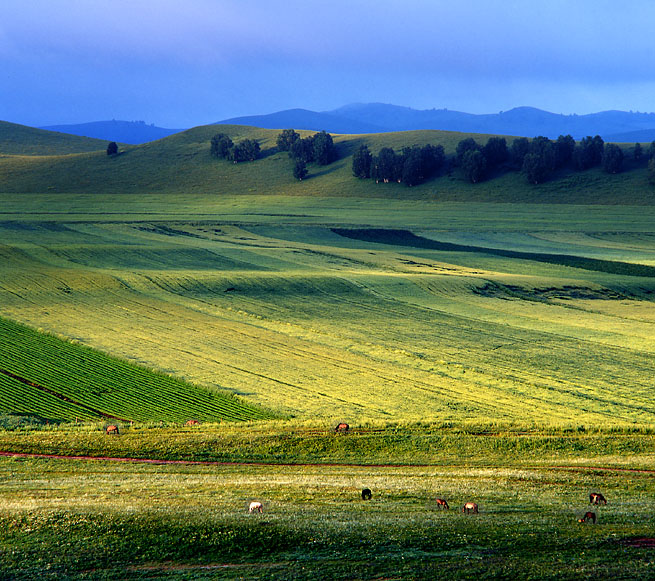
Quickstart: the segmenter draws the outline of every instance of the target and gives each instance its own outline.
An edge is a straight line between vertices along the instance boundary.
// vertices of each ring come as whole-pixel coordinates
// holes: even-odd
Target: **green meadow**
[[[122,147],[117,157],[82,149],[74,137],[60,155],[28,153],[29,139],[4,127],[0,145],[0,371],[0,452],[132,458],[238,464],[148,464],[22,456],[0,458],[0,573],[9,578],[147,578],[603,578],[648,578],[652,573],[655,334],[655,193],[642,167],[611,176],[597,171],[566,173],[536,187],[511,172],[479,184],[467,184],[455,171],[415,187],[357,181],[350,173],[350,154],[364,141],[372,148],[441,142],[450,155],[463,134],[431,132],[334,137],[342,158],[326,168],[310,167],[309,180],[293,181],[288,155],[274,151],[276,132],[234,126],[219,130],[261,141],[263,159],[236,165],[209,157],[209,142],[217,127],[200,127],[150,144]],[[597,508],[598,524],[579,525],[591,491],[603,491],[610,503]],[[479,515],[464,515],[457,508],[470,499],[481,505]],[[264,515],[246,514],[251,499],[264,502]],[[118,437],[103,435],[110,416],[122,431]],[[447,497],[453,510],[438,512],[434,498]],[[350,423],[350,434],[334,435],[338,422]],[[361,488],[372,488],[373,500],[361,501]]]

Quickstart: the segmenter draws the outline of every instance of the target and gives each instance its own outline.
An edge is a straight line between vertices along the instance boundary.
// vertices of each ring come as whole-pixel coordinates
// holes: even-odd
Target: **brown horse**
[[[435,500],[437,507],[448,510],[449,508],[449,506],[446,500],[444,499],[438,498]]]
[[[604,504],[606,506],[607,502],[604,496],[600,493],[591,493],[589,499],[590,497],[590,504],[595,505]]]
[[[119,428],[115,425],[110,425],[106,427],[106,434],[109,435],[119,435]]]
[[[186,422],[187,427],[188,426],[195,426],[200,425],[200,421],[195,419],[191,419]]]
[[[579,524],[580,523],[584,523],[590,520],[591,520],[594,525],[596,522],[596,514],[593,512],[589,511],[587,512],[586,512],[583,518],[578,519]]]
[[[341,422],[337,425],[335,429],[335,433],[347,433],[349,430],[350,426],[346,423]]]
[[[467,502],[462,508],[462,512],[465,513],[469,514],[470,512],[477,513],[478,513],[478,506],[476,503],[472,502]]]

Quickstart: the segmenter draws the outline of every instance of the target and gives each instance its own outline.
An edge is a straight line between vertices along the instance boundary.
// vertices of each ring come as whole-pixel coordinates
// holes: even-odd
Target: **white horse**
[[[261,502],[254,501],[250,503],[249,508],[249,513],[257,512],[262,513],[263,513],[263,506]]]

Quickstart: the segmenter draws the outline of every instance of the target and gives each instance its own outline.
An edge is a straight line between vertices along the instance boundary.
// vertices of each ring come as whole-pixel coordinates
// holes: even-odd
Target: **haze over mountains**
[[[577,139],[590,135],[600,135],[607,141],[629,142],[634,141],[651,141],[655,139],[655,113],[612,111],[583,115],[565,115],[552,113],[529,107],[520,107],[495,114],[473,114],[443,109],[419,110],[400,106],[378,103],[347,105],[336,110],[319,113],[302,109],[293,109],[265,115],[240,117],[223,120],[219,124],[241,124],[273,129],[282,128],[321,130],[336,133],[374,133],[426,129],[533,137],[539,135],[555,139],[561,134],[570,134]]]
[[[292,128],[344,134],[378,133],[427,129],[487,134],[513,135],[531,137],[542,135],[553,139],[568,134],[577,139],[590,135],[600,135],[605,141],[622,142],[649,142],[655,140],[655,113],[608,111],[583,115],[570,115],[556,114],[530,107],[520,107],[494,114],[473,114],[443,109],[419,110],[401,106],[377,103],[347,105],[331,111],[317,112],[304,109],[290,109],[268,114],[237,117],[220,121],[215,124],[246,125],[268,129]],[[122,121],[112,120],[70,125],[56,125],[40,127],[47,130],[129,144],[139,144],[163,138],[183,130],[163,128],[140,121]]]
[[[45,126],[39,128],[46,130],[93,138],[129,144],[139,144],[160,139],[179,132],[184,129],[169,129],[147,124],[143,121],[127,121],[112,120],[108,121],[101,121],[78,124]]]

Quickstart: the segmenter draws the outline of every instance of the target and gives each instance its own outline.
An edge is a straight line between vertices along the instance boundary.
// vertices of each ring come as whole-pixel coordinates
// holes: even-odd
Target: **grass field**
[[[237,166],[209,159],[208,140],[217,128],[199,128],[107,158],[104,151],[57,156],[5,156],[0,162],[0,368],[14,375],[0,374],[0,452],[67,455],[69,459],[0,456],[0,578],[222,578],[486,578],[551,579],[652,578],[655,408],[652,393],[655,370],[655,204],[642,167],[614,177],[592,172],[566,175],[534,189],[510,173],[475,187],[446,174],[418,188],[376,186],[353,180],[347,157],[299,184],[291,179],[287,156],[271,151],[276,132],[222,126],[235,138],[256,136],[262,143],[265,159]],[[373,147],[406,145],[407,134],[336,138],[343,156],[365,139]],[[182,426],[188,415],[215,421],[216,405],[243,402],[241,421]],[[579,525],[591,491],[603,491],[610,503],[597,509],[597,525]],[[434,497],[445,496],[454,509],[470,499],[480,503],[480,515],[436,511]],[[462,135],[412,132],[416,142],[441,142],[451,152]],[[125,419],[119,438],[102,434],[106,421],[87,408]],[[207,462],[215,464],[151,464],[105,460],[101,457]],[[265,503],[264,515],[247,515],[247,503],[256,499]],[[66,397],[70,402],[41,389],[38,395],[14,374]],[[255,410],[268,410],[284,419],[255,421]],[[353,427],[347,436],[335,436],[334,425],[345,420]],[[190,410],[189,401],[201,393],[205,404]],[[363,503],[359,492],[371,487],[374,499]],[[82,417],[80,424],[58,422]]]
[[[269,578],[276,579],[483,578],[548,579],[649,578],[653,573],[654,474],[596,467],[599,460],[578,450],[577,466],[556,466],[534,464],[470,467],[442,452],[442,466],[229,466],[165,465],[0,457],[0,575],[10,579],[51,578],[162,579]],[[592,491],[603,491],[609,505],[590,508],[588,497]],[[459,509],[469,499],[478,503],[480,514],[462,514]],[[247,514],[247,506],[253,499],[264,503],[264,514]],[[576,522],[589,509],[599,517],[595,525]],[[439,512],[434,503],[436,496],[448,499],[452,510]],[[360,492],[365,487],[372,489],[373,499],[362,502]]]

